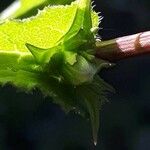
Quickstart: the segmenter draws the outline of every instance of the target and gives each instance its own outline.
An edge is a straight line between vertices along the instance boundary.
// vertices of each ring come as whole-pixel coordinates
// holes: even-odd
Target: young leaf
[[[105,94],[106,96],[107,92],[112,92],[113,90],[113,88],[102,80],[99,76],[96,75],[93,80],[94,81],[89,84],[85,83],[78,87],[78,95],[82,101],[84,101],[85,104],[84,105],[89,113],[90,114],[90,118],[92,126],[93,136],[94,143],[96,146],[97,142],[97,136],[99,128],[99,113],[101,109],[103,104],[106,100]]]
[[[98,28],[99,20],[97,13],[93,12],[91,8],[91,0],[78,0],[66,6],[50,6],[39,12],[37,16],[22,20],[8,20],[0,24],[0,82],[3,84],[10,83],[16,86],[24,89],[28,91],[34,88],[38,88],[47,96],[53,96],[54,102],[60,104],[64,110],[68,111],[73,110],[87,114],[89,114],[93,130],[93,138],[96,144],[97,135],[99,124],[99,108],[102,101],[104,99],[103,92],[107,90],[111,90],[112,89],[100,79],[95,76],[100,69],[106,66],[110,66],[109,63],[102,60],[96,60],[94,56],[95,48],[95,38],[96,32],[92,29]]]

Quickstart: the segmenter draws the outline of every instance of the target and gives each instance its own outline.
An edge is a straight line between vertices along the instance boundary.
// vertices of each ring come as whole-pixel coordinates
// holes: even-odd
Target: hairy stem
[[[111,61],[115,61],[130,57],[132,57],[144,54],[150,54],[150,31],[146,31],[148,32],[144,32],[132,35],[122,37],[111,40],[105,41],[100,41],[96,42],[96,57]]]

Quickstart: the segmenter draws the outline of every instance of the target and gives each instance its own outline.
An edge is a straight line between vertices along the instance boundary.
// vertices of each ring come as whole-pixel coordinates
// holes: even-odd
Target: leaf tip
[[[96,146],[97,145],[97,141],[94,141],[94,145]]]
[[[44,63],[48,61],[48,58],[45,56],[48,50],[49,49],[43,49],[35,46],[28,43],[25,44],[25,45],[34,57],[35,58],[37,62],[42,63]]]

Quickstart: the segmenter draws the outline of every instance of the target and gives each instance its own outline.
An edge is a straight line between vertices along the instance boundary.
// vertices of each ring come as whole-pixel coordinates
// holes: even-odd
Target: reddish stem
[[[104,59],[111,61],[114,61],[130,57],[133,57],[138,55],[147,54],[149,53],[150,55],[150,31],[146,31],[148,32],[144,32],[132,35],[122,37],[107,41],[103,41],[99,42],[96,43],[96,57]]]

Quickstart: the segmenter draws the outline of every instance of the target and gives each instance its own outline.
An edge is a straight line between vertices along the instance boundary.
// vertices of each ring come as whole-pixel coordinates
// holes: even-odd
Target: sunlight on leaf
[[[64,5],[69,4],[74,0],[54,0],[56,1],[52,0],[30,0],[32,1],[26,0],[17,0],[15,1],[5,10],[0,14],[0,19],[15,18],[25,18],[30,17],[37,14],[38,10],[38,9],[42,9],[46,6],[51,5]]]
[[[9,83],[27,91],[37,88],[41,90],[45,96],[51,96],[56,104],[57,103],[67,112],[73,110],[77,112],[81,112],[89,116],[91,121],[94,141],[96,144],[99,125],[99,111],[102,101],[105,101],[104,93],[108,91],[112,91],[112,88],[99,78],[96,74],[103,68],[110,65],[109,63],[103,60],[97,60],[94,55],[97,29],[100,22],[100,18],[97,13],[92,10],[91,1],[89,0],[77,0],[69,5],[47,6],[35,16],[23,20],[13,19],[3,21],[0,25],[0,82],[2,85]],[[15,14],[15,18],[23,14],[30,9],[39,5],[48,2],[45,0],[38,1],[35,6],[35,0],[27,4],[26,0],[22,1],[21,7]]]

